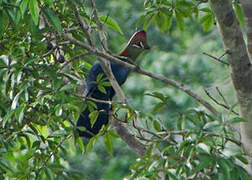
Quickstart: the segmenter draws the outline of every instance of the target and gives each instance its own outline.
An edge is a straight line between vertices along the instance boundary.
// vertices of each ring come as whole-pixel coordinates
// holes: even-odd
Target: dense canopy
[[[0,179],[161,179],[250,179],[244,167],[248,163],[238,124],[247,121],[246,115],[240,113],[236,92],[237,88],[233,86],[230,67],[234,70],[230,57],[235,54],[228,52],[224,41],[217,28],[218,22],[214,2],[202,0],[139,0],[135,1],[115,0],[0,0],[0,158]],[[110,104],[111,114],[109,124],[103,127],[99,134],[89,140],[83,140],[79,135],[78,130],[83,131],[85,127],[75,127],[81,111],[88,110],[91,124],[96,122],[99,113],[93,99],[85,96],[87,73],[97,61],[101,63],[111,83],[100,78],[95,79],[99,91],[103,92],[112,86],[117,94],[113,99],[104,99]],[[132,34],[140,30],[145,30],[151,50],[145,51],[133,62],[118,56],[123,50]],[[124,67],[131,70],[124,85],[120,88],[111,79],[108,62],[121,62],[125,63]],[[245,32],[245,26],[241,4],[225,0],[232,6],[240,24],[240,28]]]

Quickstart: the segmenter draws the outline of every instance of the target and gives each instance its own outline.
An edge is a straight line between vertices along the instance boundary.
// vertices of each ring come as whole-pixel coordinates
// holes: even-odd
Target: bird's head
[[[131,58],[131,60],[135,61],[139,54],[145,50],[149,50],[150,48],[150,47],[147,42],[147,36],[145,31],[141,30],[133,34],[128,43],[125,49],[120,54],[120,56],[123,56]]]

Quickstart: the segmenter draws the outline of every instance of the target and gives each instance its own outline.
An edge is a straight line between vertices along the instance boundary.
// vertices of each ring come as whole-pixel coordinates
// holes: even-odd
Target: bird
[[[87,92],[86,96],[98,101],[90,100],[97,105],[93,109],[98,111],[98,117],[92,127],[91,121],[89,116],[92,110],[92,108],[86,107],[84,111],[80,115],[77,122],[77,127],[84,127],[85,131],[78,129],[79,136],[88,138],[92,138],[93,136],[98,134],[103,125],[107,125],[109,121],[109,111],[112,109],[111,104],[103,101],[111,101],[115,94],[115,92],[112,86],[104,86],[104,90],[99,89],[96,82],[97,78],[101,79],[102,78],[108,81],[107,77],[104,72],[99,61],[93,65],[88,74],[86,80],[86,88]],[[119,57],[126,57],[124,58],[119,58],[122,60],[129,60],[130,63],[134,63],[139,55],[145,50],[151,49],[147,42],[147,36],[146,31],[143,30],[136,32],[132,35],[125,48],[119,55]],[[124,84],[127,78],[130,71],[122,65],[114,63],[110,64],[113,75],[120,86]]]

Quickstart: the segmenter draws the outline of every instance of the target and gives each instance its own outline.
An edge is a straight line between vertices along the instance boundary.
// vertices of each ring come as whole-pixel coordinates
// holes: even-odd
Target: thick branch
[[[115,129],[118,135],[128,144],[130,148],[133,148],[138,155],[143,156],[145,153],[147,149],[146,148],[140,141],[136,139],[136,137],[129,132],[127,128],[124,127],[122,123],[120,123],[116,120],[114,120],[113,123]]]
[[[163,82],[174,87],[179,89],[183,91],[195,99],[204,106],[210,111],[214,114],[217,115],[217,112],[213,106],[212,106],[202,98],[189,89],[184,86],[184,84],[179,83],[173,80],[167,78],[161,75],[155,74],[140,68],[134,65],[128,63],[112,56],[108,54],[104,53],[101,52],[88,46],[77,40],[72,38],[71,36],[64,34],[62,34],[63,38],[70,41],[72,43],[76,45],[80,46],[85,49],[100,57],[102,57],[110,61],[121,65],[129,69],[144,75],[148,76],[152,78]]]
[[[146,153],[146,148],[144,144],[143,144],[131,134],[125,126],[117,121],[114,121],[113,124],[116,131],[119,136],[128,144],[130,148],[134,150],[138,155],[142,156]],[[110,82],[118,97],[121,102],[126,103],[127,103],[126,97],[124,93],[115,78],[110,65],[110,61],[108,61],[104,58],[100,56],[99,60],[102,67]],[[103,26],[99,19],[98,14],[94,0],[90,0],[92,5],[94,18],[98,26],[99,38],[102,44],[103,50],[103,52],[108,52],[108,47],[105,34],[103,28]]]

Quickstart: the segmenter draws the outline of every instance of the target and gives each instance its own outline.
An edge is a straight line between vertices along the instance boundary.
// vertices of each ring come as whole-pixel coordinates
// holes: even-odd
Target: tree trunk
[[[249,157],[249,164],[247,168],[248,172],[252,175],[252,163],[251,159],[252,151],[252,68],[248,53],[247,52],[247,47],[244,40],[239,23],[236,17],[233,9],[231,0],[210,0],[210,4],[213,11],[216,17],[218,24],[219,29],[222,36],[223,41],[225,49],[228,53],[228,60],[230,65],[232,81],[235,88],[238,101],[240,108],[241,116],[247,120],[247,122],[241,124],[241,129],[242,141],[246,151]]]

